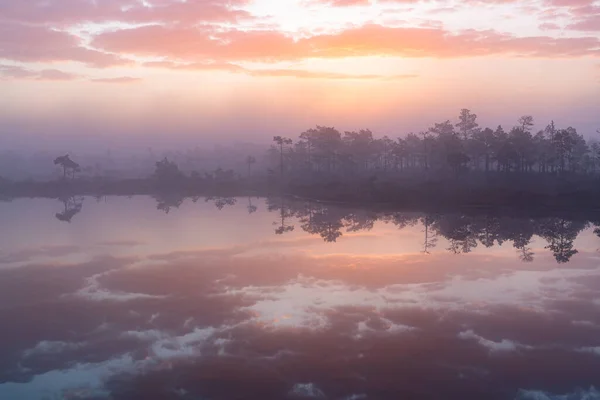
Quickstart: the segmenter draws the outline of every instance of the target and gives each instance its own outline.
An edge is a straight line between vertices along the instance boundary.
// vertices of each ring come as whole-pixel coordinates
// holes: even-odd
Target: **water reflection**
[[[182,204],[185,198],[175,193],[170,193],[166,192],[168,193],[163,193],[155,195],[154,197],[157,203],[156,209],[164,212],[168,215],[172,209],[178,209]]]
[[[252,203],[252,198],[250,197],[248,197],[248,202],[247,209],[249,214],[251,214],[255,213],[258,209],[259,208]]]
[[[215,207],[219,210],[223,210],[226,206],[232,206],[236,204],[237,203],[237,199],[233,197],[207,197],[205,200],[207,203],[210,202],[214,203]]]
[[[579,252],[574,247],[574,242],[578,235],[591,225],[595,226],[594,233],[600,237],[600,216],[594,216],[591,221],[581,215],[569,218],[559,217],[510,217],[485,214],[388,212],[379,212],[328,205],[312,201],[294,201],[284,197],[266,198],[266,209],[270,212],[277,214],[277,220],[273,222],[276,234],[281,235],[294,231],[295,227],[294,222],[298,222],[302,230],[307,233],[321,236],[325,242],[335,243],[346,232],[368,231],[372,229],[376,221],[390,223],[401,229],[419,224],[423,227],[423,253],[428,254],[437,246],[439,236],[448,239],[448,245],[446,250],[454,254],[469,253],[479,245],[490,248],[508,241],[512,242],[520,260],[524,262],[532,262],[536,254],[530,245],[533,237],[538,236],[547,241],[546,249],[550,250],[558,263],[566,263]],[[58,199],[64,204],[64,211],[55,214],[60,221],[69,222],[82,210],[84,198],[72,196]],[[177,193],[166,193],[153,196],[157,203],[156,209],[168,214],[182,205],[187,198]],[[219,210],[236,205],[237,197],[205,197],[205,202],[213,204]],[[258,211],[258,207],[253,204],[252,197],[247,197],[247,210],[250,215]],[[195,197],[191,199],[194,204],[201,198]]]
[[[54,215],[60,221],[70,223],[74,216],[81,212],[83,205],[84,198],[79,196],[66,196],[58,199],[64,204],[64,210]]]
[[[548,244],[546,248],[551,250],[557,262],[566,264],[578,251],[573,247],[576,237],[590,225],[587,219],[570,219],[558,217],[522,217],[518,218],[483,215],[469,215],[454,213],[436,213],[432,214],[399,212],[377,213],[366,210],[349,209],[310,202],[290,202],[283,199],[267,199],[268,211],[280,211],[280,220],[274,223],[281,226],[275,232],[281,234],[294,229],[286,225],[286,220],[295,217],[301,224],[301,228],[308,233],[321,236],[326,242],[335,242],[346,232],[370,231],[378,220],[396,225],[400,229],[417,225],[423,226],[423,252],[429,254],[437,245],[439,236],[447,239],[449,243],[447,250],[453,254],[469,253],[479,245],[489,248],[511,240],[521,260],[525,262],[532,262],[535,254],[530,246],[532,239],[536,235],[546,240]]]
[[[487,214],[394,212],[350,208],[286,199],[154,199],[134,197],[90,202],[71,224],[60,224],[53,217],[56,201],[2,204],[0,222],[16,226],[11,235],[0,236],[0,321],[6,321],[0,334],[0,399],[275,399],[284,398],[365,399],[598,399],[600,360],[600,274],[596,217],[512,217]],[[31,247],[16,251],[17,242]]]

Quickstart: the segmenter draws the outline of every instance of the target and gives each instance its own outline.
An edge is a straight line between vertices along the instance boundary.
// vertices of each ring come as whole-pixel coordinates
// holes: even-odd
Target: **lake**
[[[155,198],[142,196],[50,199],[18,199],[0,204],[0,400],[109,399],[342,399],[533,399],[600,399],[600,306],[600,233],[598,216],[519,217],[458,213],[380,212],[278,198]]]

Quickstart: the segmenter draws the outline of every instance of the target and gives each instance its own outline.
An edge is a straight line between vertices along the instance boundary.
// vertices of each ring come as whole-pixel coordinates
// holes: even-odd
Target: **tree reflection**
[[[349,233],[350,232],[369,231],[373,228],[375,223],[378,219],[377,213],[366,210],[360,210],[356,211],[352,211],[344,217],[345,221],[345,227]]]
[[[213,196],[215,197],[207,197],[204,202],[214,202],[215,207],[219,210],[223,210],[226,206],[232,206],[236,204],[237,203],[237,199],[233,197]]]
[[[533,262],[534,258],[534,253],[531,249],[530,247],[522,247],[517,250],[518,255],[520,260],[527,263],[529,262]]]
[[[321,236],[328,243],[336,242],[338,238],[342,236],[341,230],[345,225],[343,220],[346,216],[343,211],[335,207],[326,207],[312,203],[308,203],[306,209],[305,208],[306,214],[302,216],[301,220],[302,224],[301,227],[305,232]],[[350,229],[355,229],[352,231],[356,231],[356,225],[350,224]]]
[[[344,226],[340,218],[331,212],[324,212],[322,211],[315,214],[313,217],[312,223],[309,227],[309,232],[319,234],[327,243],[336,242],[338,238],[342,236],[341,230]]]
[[[438,240],[437,234],[432,230],[431,226],[433,222],[434,218],[426,214],[421,220],[424,227],[424,237],[423,248],[422,252],[426,254],[430,254],[430,250],[436,247]]]
[[[478,246],[477,237],[471,218],[463,215],[451,214],[447,215],[443,215],[438,218],[435,225],[439,234],[443,236],[449,240],[449,245],[448,250],[454,254],[469,253]]]
[[[281,198],[268,201],[267,208],[270,212],[279,211],[279,216],[278,221],[274,222],[273,225],[276,225],[275,233],[278,235],[283,235],[284,233],[291,232],[295,229],[295,225],[289,225],[288,220],[293,217],[294,217],[294,213],[286,202],[285,198],[281,196]]]
[[[247,209],[249,214],[252,214],[256,212],[257,211],[257,207],[252,203],[252,198],[250,197],[248,197],[248,204]]]
[[[184,200],[183,196],[176,193],[162,193],[153,197],[157,202],[157,210],[164,211],[167,215],[173,209],[178,209],[182,204]]]
[[[84,198],[76,196],[69,196],[58,198],[62,203],[63,201],[64,209],[62,212],[54,214],[59,221],[70,223],[74,216],[81,212],[83,204]]]
[[[578,253],[578,250],[574,249],[574,241],[580,233],[588,226],[588,222],[573,221],[560,218],[548,218],[543,221],[541,225],[541,235],[548,243],[547,249],[551,250],[558,263],[566,263],[570,261],[571,257]]]
[[[545,249],[549,249],[558,263],[567,263],[578,253],[574,241],[586,227],[592,226],[596,235],[600,238],[600,222],[596,216],[589,220],[581,217],[513,217],[481,214],[459,213],[387,212],[358,208],[342,207],[314,201],[298,200],[279,196],[266,199],[267,210],[277,214],[277,219],[273,224],[275,234],[281,235],[294,231],[297,225],[306,233],[319,236],[327,243],[337,242],[345,233],[353,233],[369,231],[373,229],[377,221],[392,225],[400,230],[409,229],[419,226],[422,232],[421,253],[429,254],[440,245],[440,241],[447,241],[441,245],[452,254],[467,254],[477,250],[479,245],[489,248],[510,242],[515,249],[517,258],[523,262],[533,262],[535,257],[535,240],[543,239],[546,243]],[[70,222],[82,209],[84,198],[69,195],[58,198],[64,204],[64,210],[54,215],[59,221]],[[180,194],[165,192],[153,196],[157,203],[156,208],[168,214],[182,205],[186,197]],[[236,197],[213,196],[204,198],[206,203],[212,202],[219,211],[237,204]],[[259,210],[253,203],[252,197],[247,197],[246,211],[251,215]],[[106,200],[105,196],[95,196],[96,201]],[[201,198],[197,196],[190,199],[195,203]]]
[[[477,232],[477,239],[483,245],[487,248],[492,248],[497,242],[500,246],[504,240],[500,234],[501,224],[500,219],[496,217],[486,215],[485,217],[477,219],[474,224],[476,224],[475,229]]]
[[[421,224],[423,228],[423,236],[422,253],[429,254],[438,244],[440,239],[445,239],[448,243],[446,249],[453,254],[467,254],[473,252],[480,244],[488,248],[501,245],[506,242],[512,242],[519,260],[526,263],[534,261],[535,253],[531,244],[535,235],[548,242],[546,248],[550,250],[558,263],[566,263],[579,251],[574,248],[574,239],[590,224],[584,220],[561,218],[519,218],[488,215],[471,215],[455,213],[377,212],[359,209],[351,209],[310,201],[287,201],[277,198],[268,200],[269,210],[279,212],[278,228],[275,233],[280,234],[290,230],[287,221],[294,216],[299,220],[303,231],[313,235],[319,235],[327,242],[335,242],[343,236],[343,231],[350,232],[370,231],[377,221],[395,225],[400,230],[409,228]],[[600,223],[594,232],[600,237]]]

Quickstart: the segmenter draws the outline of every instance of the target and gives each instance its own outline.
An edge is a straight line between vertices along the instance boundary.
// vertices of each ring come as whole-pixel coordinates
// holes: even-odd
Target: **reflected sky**
[[[403,212],[378,212],[282,199],[235,198],[164,199],[147,197],[80,198],[75,200],[22,199],[0,203],[0,230],[0,320],[6,321],[0,334],[0,399],[272,399],[284,398],[363,399],[596,399],[600,382],[600,244],[594,216],[527,217]],[[58,218],[72,210],[77,209],[69,218]]]

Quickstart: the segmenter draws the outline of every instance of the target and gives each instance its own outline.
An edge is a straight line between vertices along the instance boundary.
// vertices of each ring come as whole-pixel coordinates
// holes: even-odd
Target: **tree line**
[[[534,118],[528,115],[520,117],[513,127],[506,129],[500,125],[496,129],[479,127],[476,114],[467,109],[462,109],[455,124],[449,120],[435,124],[427,130],[417,133],[409,133],[406,137],[395,139],[385,136],[377,139],[370,129],[341,132],[333,127],[318,126],[301,133],[297,140],[279,136],[273,138],[274,143],[268,153],[272,174],[277,168],[280,174],[313,171],[321,173],[358,173],[370,171],[407,172],[432,172],[437,173],[447,171],[457,173],[465,171],[560,174],[572,173],[583,174],[593,174],[600,171],[600,144],[596,141],[587,142],[573,127],[560,128],[552,121],[544,129],[534,132]]]
[[[560,128],[552,121],[543,129],[534,132],[533,116],[521,116],[510,129],[499,126],[495,129],[480,127],[475,113],[463,108],[455,122],[447,121],[436,123],[427,130],[395,139],[385,136],[377,138],[369,129],[342,132],[333,127],[317,126],[302,132],[296,140],[281,136],[273,137],[273,144],[262,155],[242,153],[237,155],[238,168],[222,169],[218,162],[203,169],[180,168],[178,163],[166,157],[154,162],[154,172],[139,178],[75,175],[84,169],[67,155],[56,158],[53,164],[62,167],[62,175],[57,182],[11,181],[0,179],[0,195],[11,197],[36,196],[57,197],[65,193],[84,195],[106,194],[117,195],[150,194],[170,192],[192,196],[219,193],[238,196],[253,192],[267,195],[276,192],[307,198],[359,204],[393,204],[398,207],[421,207],[425,205],[462,206],[573,207],[596,208],[600,202],[600,143],[593,139],[588,141],[572,127]]]
[[[560,128],[552,121],[543,129],[534,132],[534,119],[531,115],[521,116],[509,130],[500,125],[494,129],[480,127],[477,115],[467,109],[461,109],[456,124],[448,120],[435,124],[426,130],[395,139],[385,136],[378,138],[368,129],[341,132],[334,127],[318,126],[302,132],[296,140],[276,135],[261,164],[266,165],[268,174],[293,177],[315,172],[321,175],[354,176],[358,174],[378,172],[393,173],[428,173],[432,175],[448,173],[456,174],[470,171],[560,175],[571,174],[588,175],[600,172],[600,143],[596,140],[587,141],[572,127]],[[239,162],[243,167],[235,171],[231,169],[224,170],[215,164],[216,169],[202,172],[192,171],[187,177],[207,180],[228,181],[265,175],[252,167],[260,162],[256,155],[249,155]],[[157,162],[153,177],[166,183],[186,177],[177,164],[166,157]],[[53,164],[63,167],[63,180],[81,170],[79,166],[66,155],[57,158]]]

